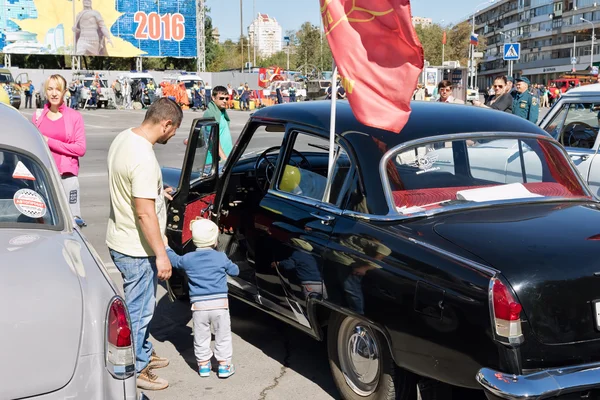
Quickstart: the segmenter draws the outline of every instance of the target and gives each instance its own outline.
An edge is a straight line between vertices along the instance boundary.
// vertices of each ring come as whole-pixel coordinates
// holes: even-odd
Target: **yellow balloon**
[[[6,104],[11,105],[10,97],[9,96],[3,85],[0,89],[0,102]]]
[[[282,190],[288,192],[293,192],[293,190],[297,188],[300,183],[301,179],[301,175],[300,171],[296,166],[286,165],[279,187]]]

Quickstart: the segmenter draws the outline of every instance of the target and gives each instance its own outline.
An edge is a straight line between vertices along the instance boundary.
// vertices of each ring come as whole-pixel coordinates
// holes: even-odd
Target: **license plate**
[[[596,329],[600,331],[600,300],[596,300],[592,302],[593,306],[593,310],[595,315]]]

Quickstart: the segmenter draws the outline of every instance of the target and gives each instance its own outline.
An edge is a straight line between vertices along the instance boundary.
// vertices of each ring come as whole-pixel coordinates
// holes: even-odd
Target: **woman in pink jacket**
[[[37,109],[33,116],[33,122],[41,133],[46,141],[53,156],[62,180],[63,187],[73,216],[81,217],[80,204],[80,188],[78,179],[79,165],[79,159],[86,153],[86,142],[83,118],[79,112],[66,106],[64,99],[67,88],[67,82],[63,76],[56,74],[50,76],[45,82],[45,92],[47,101],[43,109]]]

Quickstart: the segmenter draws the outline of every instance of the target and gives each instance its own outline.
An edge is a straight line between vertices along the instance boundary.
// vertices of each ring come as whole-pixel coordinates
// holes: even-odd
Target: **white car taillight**
[[[501,341],[507,341],[511,344],[517,344],[523,341],[522,329],[520,315],[522,310],[522,306],[515,298],[507,286],[499,278],[493,278],[490,291],[492,312],[495,333]]]
[[[132,339],[131,327],[128,314],[123,300],[119,297],[114,297],[110,303],[107,316],[106,323],[107,324],[105,350],[106,360],[106,367],[113,376],[120,379],[125,379],[131,376],[135,373],[135,357]]]

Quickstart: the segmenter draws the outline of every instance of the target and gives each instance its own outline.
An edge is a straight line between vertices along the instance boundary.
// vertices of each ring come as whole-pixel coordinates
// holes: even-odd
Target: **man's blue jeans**
[[[123,284],[126,304],[129,312],[136,356],[136,370],[139,374],[149,363],[153,348],[152,344],[148,341],[149,334],[148,327],[155,311],[157,283],[157,270],[155,257],[134,257],[123,254],[109,248],[111,257],[117,268],[121,273],[124,282]]]

